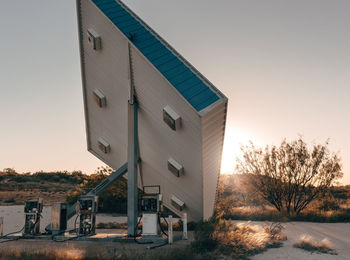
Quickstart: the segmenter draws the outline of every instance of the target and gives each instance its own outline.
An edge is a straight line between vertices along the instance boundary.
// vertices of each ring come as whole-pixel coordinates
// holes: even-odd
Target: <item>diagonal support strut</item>
[[[123,165],[117,170],[110,175],[110,176],[100,183],[94,188],[89,192],[88,191],[87,195],[98,195],[103,191],[109,187],[111,185],[118,179],[124,175],[128,170],[128,163],[126,163]],[[67,215],[67,219],[69,219],[75,215],[76,211],[76,203],[74,203],[68,210]]]

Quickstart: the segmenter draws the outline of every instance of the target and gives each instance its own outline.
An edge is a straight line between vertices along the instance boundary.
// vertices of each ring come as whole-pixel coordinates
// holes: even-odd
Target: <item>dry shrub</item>
[[[196,250],[201,252],[210,251],[214,251],[218,254],[229,256],[235,259],[246,259],[250,256],[262,252],[268,248],[281,246],[283,240],[287,238],[281,234],[283,227],[281,224],[275,223],[263,226],[259,225],[255,225],[250,222],[234,224],[229,220],[219,219],[221,220],[212,220],[207,222],[203,222],[199,224],[195,232],[195,240],[192,244],[192,247]]]
[[[308,209],[303,212],[297,216],[290,217],[291,222],[292,221],[301,221],[322,222],[332,223],[341,222],[349,222],[350,220],[350,209],[342,208],[339,210],[335,210],[337,211],[331,210],[330,211],[312,210]]]
[[[286,216],[269,206],[264,207],[250,206],[236,207],[232,207],[224,211],[222,217],[226,219],[243,220],[264,221],[268,220],[269,221],[277,222],[298,221],[323,222],[329,223],[344,222],[350,222],[350,201],[349,205],[345,204],[340,205],[340,210],[331,210],[325,211],[318,209],[318,205],[313,205],[306,209],[298,215],[294,215]]]
[[[249,222],[245,223],[232,224],[231,221],[220,220],[215,231],[213,235],[213,239],[217,241],[219,251],[225,254],[240,258],[244,258],[250,255],[256,254],[265,250],[272,247],[279,247],[286,238],[286,237],[281,234],[283,227],[281,224],[272,224],[268,226],[254,225]]]
[[[217,242],[214,236],[218,221],[217,219],[212,218],[211,220],[207,221],[201,221],[197,223],[196,228],[194,234],[194,240],[191,244],[191,245],[195,251],[200,252],[212,251],[216,249],[217,247]]]
[[[326,238],[318,242],[312,236],[305,234],[303,234],[297,243],[293,245],[295,248],[299,248],[313,253],[314,252],[336,255],[337,253],[335,249],[334,250],[334,245]]]
[[[0,260],[16,260],[20,259],[33,260],[81,260],[85,258],[85,252],[82,250],[77,249],[73,248],[68,248],[65,250],[53,250],[31,251],[23,251],[19,250],[15,251],[15,250],[10,251],[8,250],[4,251],[0,251]]]
[[[232,207],[228,209],[223,213],[223,217],[227,219],[247,220],[264,221],[268,220],[271,221],[281,221],[283,222],[288,220],[285,216],[272,207],[270,206],[243,206],[239,207]]]
[[[287,238],[287,237],[282,234],[282,231],[284,228],[282,224],[278,222],[272,222],[270,225],[268,222],[264,222],[266,223],[265,232],[270,234],[271,239],[275,239],[277,241],[275,242],[280,241],[288,239]]]

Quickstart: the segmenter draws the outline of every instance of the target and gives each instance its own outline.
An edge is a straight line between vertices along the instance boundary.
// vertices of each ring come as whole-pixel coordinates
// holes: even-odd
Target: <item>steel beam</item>
[[[90,191],[87,195],[97,195],[106,189],[127,172],[128,168],[128,163],[123,164],[119,169],[114,172],[107,178],[96,186],[95,188]],[[68,208],[67,215],[67,220],[68,220],[73,217],[76,213],[76,203],[75,203],[70,207]],[[47,230],[51,230],[51,224],[48,224],[45,229]]]
[[[127,201],[128,227],[128,236],[135,236],[136,232],[137,219],[138,215],[137,208],[138,210],[138,185],[137,178],[138,170],[137,172],[138,160],[139,156],[138,155],[138,107],[137,103],[130,104],[129,102],[129,107],[128,111],[129,115],[128,126],[128,197]]]

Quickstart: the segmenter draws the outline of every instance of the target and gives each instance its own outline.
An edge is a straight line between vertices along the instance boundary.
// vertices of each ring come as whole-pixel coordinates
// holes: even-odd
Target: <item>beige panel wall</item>
[[[87,110],[87,124],[89,129],[88,144],[88,149],[98,157],[112,167],[116,169],[127,161],[127,131],[127,109],[129,82],[128,79],[128,69],[127,40],[120,34],[116,33],[114,25],[89,1],[81,1],[81,18],[82,31],[81,39],[84,57],[83,64],[85,71],[85,103]],[[92,28],[101,36],[102,42],[102,49],[98,51],[92,49],[87,40],[87,29]],[[100,108],[94,103],[92,90],[96,88],[101,90],[107,98],[107,108]],[[104,138],[111,146],[111,153],[105,154],[99,150],[97,142],[99,137]]]
[[[206,219],[210,218],[212,216],[216,199],[218,180],[220,172],[221,160],[224,138],[227,104],[226,100],[202,117],[202,131],[203,153],[203,218]]]
[[[160,184],[165,205],[176,213],[180,215],[184,212],[188,213],[189,219],[198,220],[202,217],[203,201],[201,167],[201,154],[200,119],[198,114],[187,102],[143,56],[137,49],[132,47],[136,92],[139,105],[139,128],[140,150],[142,162],[144,185]],[[119,168],[127,159],[127,105],[129,85],[128,72],[128,57],[127,40],[105,16],[89,1],[81,1],[82,21],[82,43],[84,56],[83,63],[85,74],[85,90],[90,151],[106,163],[114,168]],[[166,105],[170,105],[182,117],[183,127],[178,131],[172,131],[162,120],[162,110]],[[102,51],[93,51],[87,41],[87,28],[93,28],[102,38]],[[171,156],[185,167],[184,176],[177,178],[167,168],[167,161]],[[95,87],[99,89],[107,96],[107,107],[101,109],[94,103],[92,91]],[[171,194],[186,202],[186,208],[181,212],[177,211],[170,203]],[[111,153],[105,154],[98,149],[97,143],[98,137],[102,137],[111,144]]]
[[[180,214],[187,212],[190,219],[198,220],[202,218],[202,205],[203,201],[202,186],[201,161],[201,145],[200,118],[198,114],[177,91],[143,56],[136,48],[132,48],[132,53],[136,94],[140,108],[139,113],[139,127],[140,149],[144,172],[145,185],[161,184],[161,187],[165,205],[177,213]],[[168,105],[173,109],[182,117],[182,128],[174,132],[163,120],[162,113],[163,108]],[[171,157],[184,166],[184,176],[178,177],[174,176],[167,168],[167,160]],[[170,200],[172,193],[186,203],[186,209],[180,213],[171,205]]]
[[[215,106],[204,115],[199,114],[133,45],[132,52],[135,85],[137,100],[139,104],[139,130],[140,152],[142,163],[144,185],[161,185],[161,191],[164,197],[164,204],[179,215],[187,211],[189,220],[197,220],[212,214],[215,197],[222,149],[226,111],[226,104]],[[82,64],[85,85],[84,91],[89,150],[107,164],[116,169],[127,161],[127,106],[129,86],[128,71],[128,54],[127,39],[99,10],[91,1],[83,0],[81,4],[81,43],[83,55]],[[173,132],[162,120],[162,110],[167,105],[171,106],[182,118],[182,129]],[[102,38],[102,50],[96,52],[88,45],[87,38],[87,28],[93,28]],[[179,178],[173,175],[167,168],[167,160],[171,157],[184,166],[184,176]],[[107,96],[107,108],[100,108],[94,103],[92,91],[95,87],[99,89]],[[111,144],[111,153],[105,154],[98,149],[97,141],[100,136]],[[186,203],[186,207],[181,213],[172,206],[170,200],[172,194]]]

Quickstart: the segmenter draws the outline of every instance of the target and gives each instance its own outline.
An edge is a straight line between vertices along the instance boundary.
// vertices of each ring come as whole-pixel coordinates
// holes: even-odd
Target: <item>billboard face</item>
[[[164,205],[179,215],[186,212],[190,220],[197,220],[210,217],[213,211],[223,143],[227,105],[227,98],[220,92],[151,29],[145,24],[121,2],[113,0],[77,0],[81,61],[88,148],[92,153],[114,169],[121,167],[127,161],[128,119],[128,106],[130,79],[132,77],[135,88],[136,101],[139,106],[138,116],[140,158],[142,159],[140,185],[160,185]]]

